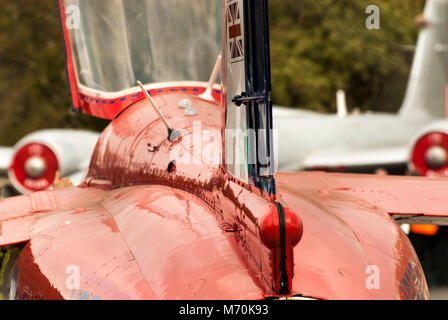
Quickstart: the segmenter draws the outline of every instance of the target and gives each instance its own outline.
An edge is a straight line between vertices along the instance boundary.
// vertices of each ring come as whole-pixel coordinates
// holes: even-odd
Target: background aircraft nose
[[[448,156],[446,150],[440,146],[433,146],[427,151],[426,155],[425,160],[428,167],[435,169],[439,168],[445,165],[447,161]]]
[[[46,165],[45,160],[41,157],[37,156],[33,156],[26,160],[25,165],[25,171],[27,175],[28,176],[34,178],[40,178],[45,174],[46,170]]]

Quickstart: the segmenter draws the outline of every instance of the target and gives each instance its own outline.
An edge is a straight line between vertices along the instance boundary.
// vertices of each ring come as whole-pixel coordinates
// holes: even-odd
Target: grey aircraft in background
[[[428,0],[424,14],[425,27],[421,30],[416,48],[415,56],[404,101],[398,113],[394,114],[381,113],[347,114],[344,106],[337,115],[330,115],[309,111],[279,107],[273,107],[274,128],[278,130],[278,140],[276,153],[278,166],[283,171],[314,170],[322,170],[356,172],[373,172],[379,168],[383,168],[390,172],[404,173],[409,162],[413,147],[419,137],[430,132],[434,127],[445,130],[448,139],[448,120],[444,122],[444,89],[448,82],[448,0]],[[18,193],[37,191],[23,184],[40,181],[47,169],[42,157],[28,155],[30,159],[24,159],[22,180],[12,169],[18,151],[23,151],[23,145],[40,143],[52,150],[56,157],[62,175],[68,176],[75,185],[80,182],[84,171],[88,164],[99,133],[60,129],[53,129],[35,132],[21,139],[14,147],[8,148],[0,147],[0,184],[11,184]],[[430,161],[439,162],[445,158],[448,164],[448,150],[444,153],[439,149],[431,153]]]
[[[418,136],[444,117],[445,112],[444,101],[444,91],[448,82],[448,0],[427,0],[424,12],[423,26],[419,35],[409,81],[403,103],[398,113],[394,114],[370,112],[361,114],[346,114],[343,107],[338,114],[327,115],[298,109],[274,108],[274,128],[278,130],[278,151],[278,167],[283,171],[314,170],[361,172],[369,173],[381,168],[390,172],[404,173],[410,160],[413,146]],[[439,148],[438,152],[433,150],[432,157],[427,157],[426,161],[437,163],[448,159]],[[448,132],[448,122],[446,126]]]

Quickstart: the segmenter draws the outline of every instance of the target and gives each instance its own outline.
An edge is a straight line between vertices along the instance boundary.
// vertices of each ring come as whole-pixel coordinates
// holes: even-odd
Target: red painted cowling
[[[231,233],[225,233],[216,222],[216,213],[191,194],[173,188],[158,186],[136,186],[107,192],[105,198],[97,204],[87,207],[83,213],[76,213],[76,209],[66,210],[40,218],[31,228],[31,240],[19,260],[18,297],[26,297],[27,292],[36,292],[44,298],[84,299],[263,299],[263,291],[254,279],[239,255]],[[80,287],[73,287],[72,278],[78,274]],[[41,270],[36,274],[26,271]]]
[[[366,188],[359,194],[338,178],[350,177],[352,175],[302,172],[304,173],[281,173],[276,176],[278,197],[285,205],[298,211],[305,227],[304,233],[299,245],[294,248],[295,262],[294,268],[293,293],[327,299],[428,299],[429,295],[424,275],[419,260],[408,238],[386,210],[389,209],[389,205],[380,203],[374,200],[380,191],[371,192]],[[367,174],[362,181],[368,186],[385,178]]]
[[[188,163],[186,155],[193,155],[199,141],[204,148],[221,151],[221,141],[210,133],[219,128],[219,105],[177,92],[158,97],[158,102],[166,102],[162,109],[176,128],[183,131],[180,141],[168,142],[165,128],[145,100],[133,105],[112,122],[101,136],[92,159],[88,175],[83,187],[42,194],[37,199],[32,196],[14,198],[0,204],[6,211],[0,214],[3,235],[0,245],[10,244],[12,240],[29,242],[18,261],[18,297],[28,298],[30,291],[44,298],[163,299],[251,299],[278,296],[279,262],[272,247],[277,246],[276,238],[268,240],[269,218],[274,219],[273,212],[278,213],[272,199],[264,198],[257,189],[246,185],[226,174],[219,164],[201,156]],[[285,238],[291,247],[288,268],[291,275],[290,290],[285,296],[303,296],[334,299],[370,299],[427,298],[426,283],[416,256],[408,240],[387,212],[370,204],[369,198],[349,194],[333,179],[315,173],[302,174],[278,174],[278,199],[284,206],[292,232]],[[380,290],[366,287],[367,268],[373,265],[380,269]],[[179,99],[191,98],[198,113],[188,117],[177,107]],[[65,282],[71,274],[65,272],[69,266],[79,267],[80,288],[73,288]],[[201,121],[202,139],[194,139],[194,121]],[[174,158],[177,170],[169,172],[168,167]],[[410,276],[417,280],[410,285],[406,279]],[[26,224],[14,219],[26,217]],[[40,273],[27,272],[38,268]],[[300,240],[301,228],[303,220],[303,235]],[[177,145],[182,147],[171,154]],[[7,210],[10,218],[4,218]]]
[[[259,249],[263,238],[254,237],[264,226],[262,218],[272,213],[273,204],[255,194],[243,196],[246,187],[230,177],[226,178],[217,164],[204,163],[196,164],[176,162],[176,173],[169,173],[167,169],[171,159],[165,154],[178,142],[170,143],[166,142],[165,130],[153,111],[145,102],[141,101],[128,110],[112,123],[103,135],[92,160],[87,184],[94,185],[101,179],[108,180],[107,185],[168,184],[187,191],[199,198],[219,212],[218,219],[223,225],[225,230],[236,231],[236,239],[252,252],[242,254],[249,262]],[[317,283],[323,283],[316,286],[311,282],[297,280],[307,278],[307,274],[315,274],[316,269],[312,270],[306,269],[298,271],[297,266],[304,265],[314,264],[319,257],[308,258],[308,254],[300,253],[308,247],[313,249],[316,244],[299,242],[294,251],[294,278],[291,294],[301,294],[326,298],[400,298],[400,274],[404,275],[410,262],[417,271],[422,270],[410,245],[397,226],[386,213],[381,213],[381,222],[377,227],[389,235],[390,244],[395,244],[408,249],[404,250],[410,261],[405,261],[399,252],[392,250],[384,256],[393,256],[391,260],[377,257],[380,269],[393,270],[393,278],[388,272],[385,278],[393,284],[386,291],[378,292],[368,290],[365,285],[368,254],[363,250],[359,251],[360,244],[355,236],[342,240],[344,245],[330,255],[332,262],[345,260],[339,271],[350,270],[349,264],[359,265],[352,275],[356,277],[356,290],[350,288],[354,283],[353,278],[347,282],[347,289],[344,293],[332,291],[331,279],[321,282],[315,275],[310,277]],[[339,228],[343,233],[354,234],[351,226],[342,219],[328,217],[341,215],[338,211],[323,219],[321,211],[327,212],[331,209],[321,206],[316,209],[309,208],[310,204],[306,201],[301,204],[285,202],[286,207],[291,209],[302,217],[309,217],[304,222],[305,234],[303,241],[315,234],[320,235],[320,231],[316,231],[321,221],[325,228],[329,223],[334,224],[334,230],[322,231],[331,235]],[[218,104],[195,99],[195,106],[198,111],[196,116],[186,119],[180,111],[169,118],[175,128],[187,129],[188,134],[184,133],[183,138],[192,134],[193,121],[201,120],[202,129],[206,130],[220,127],[220,119],[212,114],[221,114]],[[162,96],[166,104],[161,110],[170,115],[174,114],[172,105],[176,106],[178,101],[190,97],[177,93],[172,93]],[[269,279],[272,275],[262,273],[257,281],[262,284],[267,295],[276,293],[268,289],[276,287]],[[263,270],[272,263],[270,250],[262,251],[258,257]],[[418,272],[420,284],[412,297],[417,297],[417,293],[421,293],[419,297],[427,297],[427,291],[423,276]],[[373,214],[359,213],[366,226],[372,226],[370,219],[374,220],[378,219],[378,212]],[[295,238],[290,241],[294,245],[300,238],[300,224],[298,219],[295,224]],[[146,149],[148,142],[158,150],[153,154]],[[212,141],[206,141],[219,150],[220,141],[216,140]],[[352,211],[352,201],[347,201],[345,210]],[[95,165],[98,162],[110,164],[106,169]],[[376,235],[369,232],[368,236],[384,244]],[[332,267],[338,264],[324,263],[325,259],[321,259],[323,266]],[[150,125],[145,127],[141,119],[145,117]],[[279,197],[280,201],[285,201],[280,188]],[[128,175],[122,176],[123,168],[127,168]],[[249,267],[253,271],[257,269],[256,264]],[[348,260],[350,249],[355,249]],[[218,185],[222,185],[222,191],[217,190]],[[392,268],[391,261],[398,264]],[[336,282],[345,281],[335,277]],[[289,185],[298,185],[296,180]],[[190,150],[192,146],[187,146],[185,150]],[[139,124],[132,128],[131,123]],[[133,146],[134,150],[130,150],[128,146]],[[346,200],[341,196],[341,203]],[[335,244],[339,241],[336,235]],[[248,206],[254,209],[247,210]],[[259,211],[262,206],[264,211]],[[189,125],[184,121],[190,121]],[[333,242],[329,241],[328,246]]]
[[[235,203],[229,204],[228,211],[223,213],[223,222],[231,225],[241,223],[237,206],[247,206],[247,203],[240,203],[232,194],[237,187],[238,194],[249,192],[245,187],[255,192],[256,188],[245,186],[227,174],[221,165],[221,130],[222,122],[220,117],[221,111],[220,105],[182,92],[170,92],[170,93],[155,95],[154,99],[175,129],[183,132],[177,141],[171,142],[167,140],[166,129],[159,117],[145,99],[126,111],[112,123],[102,136],[94,153],[86,182],[88,186],[105,185],[110,187],[146,184],[157,184],[166,185],[188,191],[219,210],[223,211],[219,207],[227,196]],[[261,217],[266,212],[276,211],[270,202],[260,196],[254,195],[254,201],[265,209],[243,214],[251,217],[250,226],[244,225],[243,229],[250,229],[253,233],[248,240],[247,246],[254,246],[253,251],[247,258],[249,264],[252,255],[259,255],[258,259],[269,261],[268,254],[277,254],[278,259],[268,262],[259,280],[265,284],[267,290],[280,291],[280,243],[260,254],[258,248],[262,243],[257,231]],[[288,266],[288,287],[290,291],[292,273],[292,263],[293,255],[291,250],[298,242],[297,240],[293,245],[286,243]],[[192,116],[185,116],[185,111],[175,106],[188,99],[197,113]],[[295,231],[288,218],[286,227],[288,236]],[[169,170],[175,162],[175,171]],[[214,154],[210,155],[206,150],[213,150]],[[298,217],[293,221],[299,221]],[[254,269],[260,269],[259,265]]]
[[[353,192],[347,186],[359,183],[341,177],[312,174],[279,174],[277,200],[286,208],[283,216],[279,205],[274,205],[274,199],[230,176],[210,151],[222,152],[223,111],[217,103],[199,99],[193,85],[147,88],[174,129],[181,130],[181,137],[175,141],[167,141],[167,129],[150,104],[132,89],[123,96],[100,99],[80,92],[75,77],[68,30],[64,27],[69,59],[69,73],[75,107],[98,116],[114,119],[102,135],[93,155],[87,177],[80,188],[16,198],[0,204],[1,246],[16,241],[28,243],[18,260],[17,298],[155,299],[236,299],[284,296],[341,299],[367,299],[428,298],[428,292],[421,268],[409,242],[389,214],[405,214],[422,207],[407,195],[396,194],[397,188],[405,180],[393,180],[388,194]],[[361,177],[361,183],[385,187],[387,182],[376,177]],[[194,108],[188,112],[180,107],[186,98]],[[234,96],[224,80],[224,96]],[[419,214],[426,215],[429,207],[426,202]],[[235,85],[244,79],[234,72]],[[437,209],[448,209],[448,203],[441,202]],[[372,268],[381,274],[365,274]],[[199,137],[194,131],[200,121]],[[421,181],[412,181],[411,186],[420,185]],[[61,5],[61,17],[66,13]],[[445,196],[446,187],[439,190]]]
[[[167,141],[167,130],[161,119],[147,100],[141,100],[125,111],[108,126],[101,136],[93,154],[86,182],[97,179],[106,180],[113,186],[128,185],[135,185],[155,182],[182,185],[186,187],[191,186],[190,180],[195,181],[194,185],[208,182],[220,169],[221,141],[221,108],[219,102],[203,100],[196,95],[188,94],[179,90],[157,95],[153,98],[156,103],[175,129],[182,132],[181,138],[173,142]],[[178,105],[184,100],[190,101],[196,113],[195,115],[186,115],[186,110]],[[174,159],[176,163],[176,172],[172,174],[168,172],[168,166]]]
[[[136,186],[98,193],[97,198],[84,204],[85,210],[81,210],[73,204],[57,214],[41,212],[39,219],[35,219],[30,226],[29,244],[19,260],[19,297],[26,298],[30,292],[38,293],[38,297],[73,299],[99,297],[103,299],[224,299],[256,299],[275,294],[266,290],[251,268],[241,261],[242,256],[235,239],[238,233],[217,223],[220,219],[219,214],[190,193],[162,186]],[[407,298],[404,294],[400,295],[401,277],[405,277],[407,263],[413,263],[416,271],[420,267],[405,236],[389,222],[386,215],[367,207],[353,211],[339,198],[340,210],[322,210],[322,206],[336,203],[332,194],[323,195],[316,192],[315,200],[300,197],[280,187],[281,198],[290,206],[301,207],[301,216],[308,228],[295,251],[295,274],[292,294],[328,299],[386,299]],[[364,272],[371,262],[378,265],[380,272],[380,290],[369,290],[365,285],[368,275]],[[70,275],[65,271],[70,266],[79,267],[81,288],[76,290],[66,286]],[[87,200],[89,192],[78,195],[69,190],[59,191],[58,199],[70,198],[78,202],[80,196]],[[358,222],[349,220],[353,214],[366,216]],[[382,238],[379,250],[373,241],[378,241]],[[9,203],[17,203],[19,199],[7,199]],[[379,228],[384,228],[383,232],[373,237]],[[369,231],[372,220],[376,228]],[[42,270],[38,273],[27,272],[35,269]],[[364,224],[364,229],[353,230]],[[317,197],[323,205],[317,205]],[[122,283],[122,279],[127,279],[127,284]],[[347,211],[349,215],[345,217],[343,211]]]

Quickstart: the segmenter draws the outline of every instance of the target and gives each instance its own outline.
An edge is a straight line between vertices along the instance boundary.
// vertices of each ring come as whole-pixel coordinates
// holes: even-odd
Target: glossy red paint
[[[290,292],[285,294],[276,293],[278,277],[277,240],[269,241],[265,235],[270,223],[276,224],[273,200],[226,174],[221,165],[195,153],[194,121],[202,121],[202,133],[220,129],[220,105],[178,92],[171,92],[154,98],[165,103],[161,108],[175,128],[182,130],[182,138],[169,143],[165,127],[145,100],[139,101],[114,120],[102,135],[94,153],[86,180],[81,187],[58,191],[48,191],[0,201],[1,245],[23,242],[29,243],[19,259],[19,290],[16,297],[26,297],[29,292],[38,297],[73,299],[260,299],[273,296],[291,296],[300,295],[325,299],[403,299],[428,298],[427,286],[417,257],[406,236],[392,219],[390,214],[445,216],[448,211],[448,201],[437,201],[446,191],[445,180],[316,173],[277,174],[278,199],[287,209],[291,275]],[[366,288],[367,270],[372,264],[380,269],[380,289]],[[78,266],[80,270],[80,288],[76,290],[67,287],[67,266]],[[188,117],[177,105],[180,99],[191,98],[198,115]],[[202,148],[221,151],[221,140],[204,135],[201,140]],[[170,152],[180,145],[180,151],[174,154],[177,170],[169,172],[167,168],[173,157]],[[197,163],[182,161],[188,155],[193,156]],[[412,283],[405,277],[411,270],[414,277]],[[37,266],[40,272],[28,272]]]
[[[225,110],[220,103],[201,99],[192,91],[182,89],[150,92],[156,103],[174,128],[182,133],[176,141],[167,140],[167,129],[149,102],[136,93],[134,98],[117,101],[90,101],[94,98],[80,93],[75,77],[73,62],[68,66],[75,107],[91,114],[114,119],[101,136],[92,157],[87,177],[80,187],[64,190],[41,192],[0,201],[0,247],[17,243],[26,244],[17,261],[17,299],[259,299],[283,296],[301,296],[325,299],[425,299],[429,297],[426,282],[417,257],[407,237],[393,219],[446,219],[448,215],[447,180],[314,173],[282,173],[277,175],[277,196],[270,196],[228,174],[219,159],[224,159],[222,138],[225,125]],[[189,98],[196,112],[188,116],[178,103]],[[378,270],[377,283],[371,287],[369,270]],[[115,105],[108,114],[102,106]],[[284,207],[284,222],[278,202]],[[68,33],[64,32],[65,40],[69,45]],[[225,84],[221,91],[226,96]]]
[[[427,286],[417,257],[407,237],[393,220],[388,212],[390,203],[377,201],[382,198],[377,196],[367,188],[359,194],[352,191],[355,186],[354,180],[366,186],[386,186],[386,180],[393,186],[402,178],[378,177],[374,175],[359,176],[355,175],[317,173],[282,174],[276,175],[280,201],[293,208],[300,208],[300,215],[304,225],[304,235],[298,246],[294,248],[295,263],[293,288],[302,294],[331,299],[405,299],[428,298]],[[369,275],[367,271],[369,266],[378,266],[380,273],[380,289],[366,289],[366,282]],[[411,284],[407,282],[405,288],[413,286],[410,292],[402,292],[401,283],[410,264],[420,276]],[[408,197],[396,198],[397,206],[393,208],[405,213],[406,206],[399,207]],[[382,194],[394,197],[393,190],[385,188]],[[320,287],[317,291],[312,287]],[[375,193],[380,194],[378,188]]]
[[[445,219],[448,213],[447,183],[448,179],[414,177],[408,176],[387,176],[359,174],[342,174],[334,173],[328,174],[324,172],[303,172],[299,173],[279,173],[283,185],[290,184],[305,190],[316,190],[323,194],[327,194],[337,192],[341,196],[347,197],[347,199],[363,200],[369,202],[372,206],[380,208],[391,215],[419,217],[428,221],[431,219]]]
[[[100,201],[104,195],[103,191],[91,188],[77,188],[55,191],[43,191],[26,195],[21,197],[0,199],[0,244],[1,246],[30,241],[30,227],[38,220],[40,216],[43,216],[49,212],[56,212],[63,208],[77,208],[80,206],[87,206]]]

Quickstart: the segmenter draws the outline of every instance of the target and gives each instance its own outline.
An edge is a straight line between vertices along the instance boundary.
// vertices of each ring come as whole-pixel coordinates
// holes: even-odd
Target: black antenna
[[[168,139],[169,141],[173,141],[177,139],[181,134],[181,132],[177,130],[173,129],[165,117],[162,113],[157,105],[153,99],[150,95],[146,90],[143,85],[140,81],[137,81],[137,83],[140,88],[153,107],[159,115],[164,123],[168,130]]]

